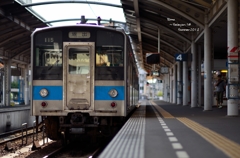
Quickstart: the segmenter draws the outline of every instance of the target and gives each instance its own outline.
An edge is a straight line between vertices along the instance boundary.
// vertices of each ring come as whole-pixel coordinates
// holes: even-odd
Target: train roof
[[[75,25],[68,25],[56,26],[52,26],[40,28],[36,28],[34,32],[32,33],[42,30],[53,29],[58,28],[73,27],[87,27],[96,28],[100,28],[112,30],[120,30],[124,31],[124,29],[119,27],[112,27],[100,25],[86,24],[77,24]]]

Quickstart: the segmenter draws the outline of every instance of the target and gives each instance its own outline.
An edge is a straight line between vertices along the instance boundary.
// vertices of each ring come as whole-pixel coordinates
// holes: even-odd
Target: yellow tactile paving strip
[[[240,156],[240,144],[236,143],[221,135],[199,124],[187,118],[183,117],[180,117],[176,118],[178,120],[191,129],[201,136],[206,140],[217,148],[219,149],[227,155],[232,158],[239,158]],[[175,118],[175,117],[160,107],[155,103],[151,101],[151,103],[161,114],[164,118]]]
[[[222,151],[227,155],[232,158],[239,158],[240,156],[240,145],[219,134],[197,123],[187,118],[183,118],[178,118],[177,119],[191,129],[197,133],[210,143]]]
[[[154,104],[154,106],[161,114],[164,118],[176,118],[173,116],[169,113],[160,107],[155,103],[152,101],[150,101],[153,106]]]

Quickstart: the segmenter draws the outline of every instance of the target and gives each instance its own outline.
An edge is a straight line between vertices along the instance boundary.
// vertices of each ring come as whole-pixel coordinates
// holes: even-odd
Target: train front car
[[[134,65],[134,59],[129,59],[129,54],[132,54],[127,40],[127,36],[121,31],[115,29],[96,26],[72,26],[70,27],[59,27],[47,28],[35,31],[32,35],[32,111],[32,115],[37,116],[46,116],[45,122],[47,135],[51,139],[56,140],[61,138],[61,136],[65,138],[74,133],[83,134],[91,133],[92,130],[97,128],[103,131],[114,125],[121,123],[122,119],[126,117],[135,106],[138,96],[137,84],[132,81],[137,77],[131,77],[131,82],[129,76],[132,76],[132,72],[136,72]],[[131,75],[127,70],[131,70]]]

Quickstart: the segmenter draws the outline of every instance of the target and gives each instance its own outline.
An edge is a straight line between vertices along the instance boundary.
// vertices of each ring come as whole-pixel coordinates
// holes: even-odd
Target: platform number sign
[[[187,54],[175,54],[175,61],[187,61]]]
[[[178,54],[176,57],[177,62],[178,61],[182,61],[182,54]]]

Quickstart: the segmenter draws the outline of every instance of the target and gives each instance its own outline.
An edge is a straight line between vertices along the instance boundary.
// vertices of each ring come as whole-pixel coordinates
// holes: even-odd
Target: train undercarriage
[[[60,116],[49,116],[44,119],[45,127],[46,134],[49,139],[54,140],[61,140],[63,144],[63,145],[68,143],[67,142],[75,139],[76,137],[81,138],[88,138],[92,141],[96,140],[97,138],[104,137],[113,137],[125,122],[126,121],[126,117],[92,117],[87,114],[79,113],[72,113],[67,116],[63,117],[64,116],[58,117]]]

